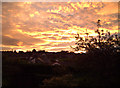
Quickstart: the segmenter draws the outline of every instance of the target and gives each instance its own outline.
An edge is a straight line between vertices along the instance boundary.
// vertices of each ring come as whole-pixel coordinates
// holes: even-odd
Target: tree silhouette
[[[32,52],[36,53],[36,49],[33,49]]]
[[[76,44],[76,47],[73,48],[72,46],[72,48],[76,51],[83,50],[85,50],[87,52],[94,53],[98,51],[100,54],[100,50],[101,52],[105,51],[110,54],[111,52],[111,54],[116,52],[120,51],[120,36],[119,38],[118,33],[115,33],[111,35],[111,33],[107,31],[106,32],[103,30],[98,29],[101,27],[100,20],[98,20],[97,25],[97,30],[95,30],[95,34],[96,32],[97,36],[90,36],[86,28],[86,37],[81,37],[80,34],[76,34],[78,35],[76,36],[75,37],[77,41],[75,44]]]

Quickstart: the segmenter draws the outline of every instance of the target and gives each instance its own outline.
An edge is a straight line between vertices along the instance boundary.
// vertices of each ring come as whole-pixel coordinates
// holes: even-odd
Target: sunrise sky
[[[74,46],[75,40],[75,36],[78,32],[81,36],[85,36],[86,28],[90,35],[95,35],[94,30],[98,29],[97,28],[96,23],[99,18],[101,21],[101,29],[106,30],[108,30],[113,33],[118,32],[118,3],[116,2],[3,2],[2,5],[2,45],[1,45],[3,50],[17,50],[17,51],[21,50],[25,51],[34,49],[39,50],[53,51],[55,52],[63,50],[73,51],[72,50],[69,46]]]

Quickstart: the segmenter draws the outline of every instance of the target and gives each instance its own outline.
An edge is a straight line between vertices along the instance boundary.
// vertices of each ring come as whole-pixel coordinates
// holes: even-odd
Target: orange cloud
[[[107,2],[103,4],[105,4],[105,6],[103,8],[97,11],[97,14],[104,15],[111,14],[118,13],[118,3],[116,2],[112,3],[114,2],[109,2],[109,5]]]
[[[23,46],[23,42],[18,42],[17,45],[19,46]]]

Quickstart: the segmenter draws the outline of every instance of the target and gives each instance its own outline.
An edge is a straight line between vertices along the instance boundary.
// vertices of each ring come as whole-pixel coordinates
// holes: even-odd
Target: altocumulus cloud
[[[17,46],[17,44],[19,41],[19,40],[12,38],[11,38],[7,36],[2,36],[2,44],[5,45],[12,45]]]
[[[30,49],[35,48],[38,50],[43,49],[49,51],[51,51],[70,50],[70,43],[72,46],[74,41],[74,36],[79,32],[82,36],[86,30],[86,29],[92,34],[94,34],[94,30],[97,28],[96,23],[98,19],[101,19],[102,28],[106,30],[108,30],[112,32],[117,32],[118,28],[117,27],[118,7],[118,3],[116,2],[29,2],[31,3],[23,2],[3,2],[2,7],[2,28],[3,32],[2,34],[3,38],[2,41],[3,39],[4,50],[11,49],[15,49],[28,50],[32,50]]]

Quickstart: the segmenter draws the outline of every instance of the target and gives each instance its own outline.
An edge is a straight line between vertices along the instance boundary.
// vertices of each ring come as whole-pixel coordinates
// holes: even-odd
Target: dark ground
[[[70,58],[69,57],[70,54],[65,54],[60,58],[61,64],[62,62],[61,66],[55,66],[44,64],[35,63],[37,64],[28,63],[27,61],[23,60],[18,60],[19,57],[14,57],[14,53],[11,54],[3,53],[2,60],[4,61],[2,63],[3,75],[2,81],[3,80],[2,88],[120,88],[120,79],[119,77],[120,73],[119,69],[120,61],[120,53],[110,54],[106,55],[100,54],[84,54],[74,55],[74,57]],[[59,54],[57,57],[59,57],[60,53]]]

